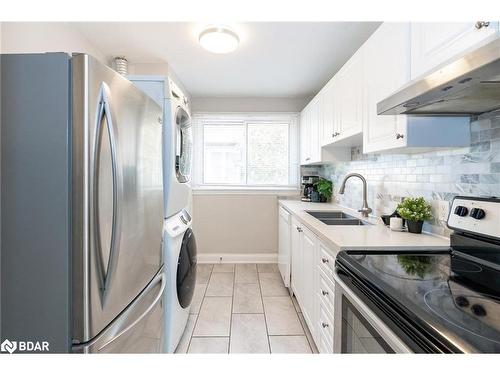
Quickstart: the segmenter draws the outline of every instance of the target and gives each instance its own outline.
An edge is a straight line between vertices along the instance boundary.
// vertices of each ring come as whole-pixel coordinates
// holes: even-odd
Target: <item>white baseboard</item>
[[[278,253],[248,253],[242,254],[220,253],[209,253],[201,254],[197,253],[197,262],[200,263],[277,263],[278,257]]]

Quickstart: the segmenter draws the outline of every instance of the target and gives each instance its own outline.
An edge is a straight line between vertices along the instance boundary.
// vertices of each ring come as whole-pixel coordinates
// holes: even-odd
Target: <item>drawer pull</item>
[[[475,24],[475,28],[478,30],[482,29],[483,27],[487,28],[490,24],[490,22],[486,21],[477,21]]]
[[[323,258],[321,259],[324,264],[330,263],[329,262],[329,260],[327,258]]]
[[[303,232],[302,228],[300,227],[296,227],[296,230],[299,232]]]
[[[324,328],[328,328],[329,326],[329,324],[324,322],[322,322],[322,327]]]
[[[324,296],[329,295],[328,291],[322,290],[322,295]]]

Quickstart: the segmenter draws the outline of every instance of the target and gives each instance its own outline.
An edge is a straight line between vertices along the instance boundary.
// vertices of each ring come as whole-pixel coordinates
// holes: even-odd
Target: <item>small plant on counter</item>
[[[325,179],[321,178],[315,185],[316,189],[320,195],[320,201],[322,202],[326,202],[330,200],[331,200],[333,189],[333,185],[332,181]]]
[[[431,209],[431,205],[425,201],[424,197],[420,197],[416,198],[406,198],[397,206],[397,211],[400,216],[407,221],[408,231],[412,233],[421,233],[422,229],[423,222],[427,220],[431,220],[433,218]]]

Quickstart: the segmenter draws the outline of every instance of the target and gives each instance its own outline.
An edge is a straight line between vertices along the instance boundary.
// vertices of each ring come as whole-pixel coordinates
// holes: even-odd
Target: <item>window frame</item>
[[[271,192],[280,191],[287,192],[291,191],[296,192],[299,188],[299,131],[298,127],[299,119],[299,113],[293,112],[285,112],[283,113],[195,113],[193,116],[193,135],[194,139],[193,156],[193,181],[192,185],[193,191],[202,191],[223,192],[234,191]],[[248,185],[248,124],[283,124],[288,123],[288,184],[282,185],[269,184],[255,185]],[[204,125],[243,125],[245,136],[245,184],[204,183]]]

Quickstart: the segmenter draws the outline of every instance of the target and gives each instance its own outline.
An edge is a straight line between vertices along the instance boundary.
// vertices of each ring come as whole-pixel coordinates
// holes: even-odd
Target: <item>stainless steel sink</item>
[[[328,225],[369,225],[371,224],[341,211],[306,211],[306,212],[320,221]]]
[[[328,225],[369,225],[369,223],[359,219],[354,218],[352,219],[317,219],[324,223]]]
[[[318,219],[354,219],[356,218],[352,216],[345,213],[341,211],[305,211],[309,214],[314,217]]]

